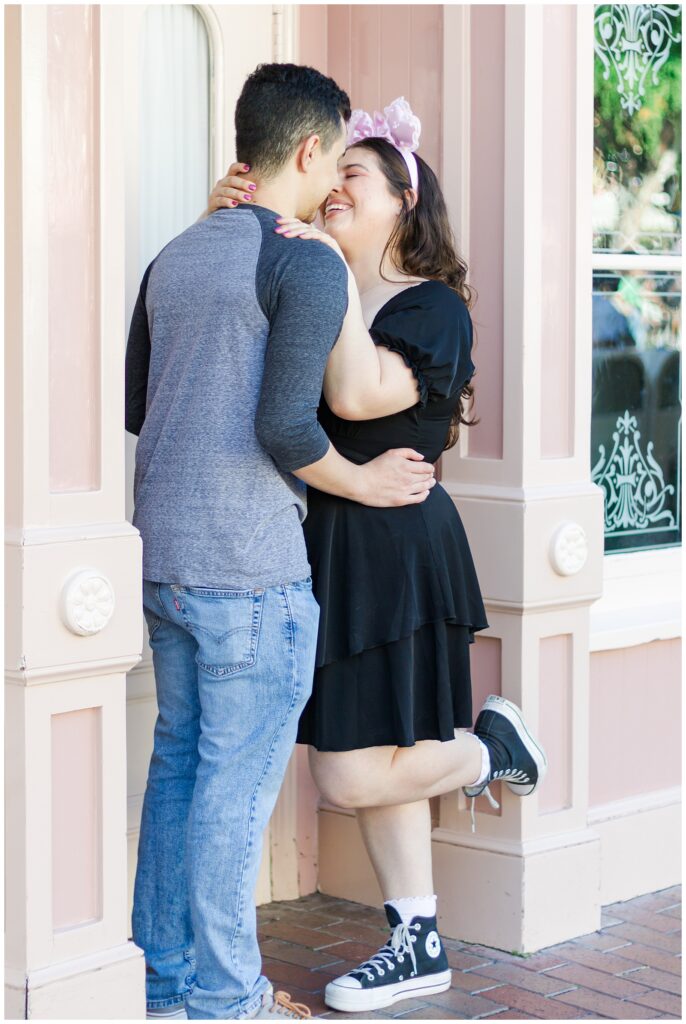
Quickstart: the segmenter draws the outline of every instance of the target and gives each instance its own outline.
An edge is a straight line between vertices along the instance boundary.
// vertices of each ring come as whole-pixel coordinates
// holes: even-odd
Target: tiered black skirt
[[[412,746],[417,740],[452,740],[455,728],[470,728],[473,723],[469,649],[475,632],[489,627],[462,519],[446,491],[438,484],[424,503],[400,508],[374,509],[311,489],[304,528],[313,578],[313,592],[320,606],[320,623],[313,693],[301,716],[297,740],[323,751],[342,751],[380,745]]]

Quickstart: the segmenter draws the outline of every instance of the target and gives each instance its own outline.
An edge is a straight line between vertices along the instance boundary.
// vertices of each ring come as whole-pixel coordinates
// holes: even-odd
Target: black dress
[[[341,751],[379,745],[411,746],[420,739],[452,740],[455,728],[473,725],[469,651],[475,632],[488,627],[476,573],[462,521],[449,494],[437,483],[424,503],[392,508],[372,508],[310,488],[304,530],[312,572],[314,593],[321,610],[313,693],[301,716],[297,740],[323,751]],[[401,354],[417,378],[420,400],[412,409],[368,421],[346,421],[333,414],[322,397],[318,418],[336,449],[355,464],[363,464],[391,448],[411,447],[434,463],[444,448],[452,415],[461,389],[476,369],[471,361],[472,327],[467,307],[456,293],[441,282],[428,281],[395,294],[378,312],[369,331],[375,342]]]

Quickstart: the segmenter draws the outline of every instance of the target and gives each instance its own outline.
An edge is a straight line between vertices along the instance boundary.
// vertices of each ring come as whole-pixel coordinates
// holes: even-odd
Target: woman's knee
[[[369,758],[363,752],[347,751],[342,753],[322,752],[310,748],[309,759],[312,775],[324,799],[338,807],[352,809],[368,806],[375,806],[380,794],[378,786],[380,779],[379,765],[375,771],[369,763]]]

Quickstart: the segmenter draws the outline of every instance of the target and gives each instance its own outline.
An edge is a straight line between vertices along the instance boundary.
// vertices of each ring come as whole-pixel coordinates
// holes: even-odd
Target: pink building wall
[[[398,96],[404,95],[423,122],[419,154],[439,173],[442,153],[443,11],[441,5],[341,5],[300,6],[300,61],[330,75],[348,92],[353,107],[360,107],[368,111],[381,110]]]
[[[596,652],[591,655],[590,720],[590,807],[653,791],[679,786],[681,779],[681,638],[677,638],[620,649]]]

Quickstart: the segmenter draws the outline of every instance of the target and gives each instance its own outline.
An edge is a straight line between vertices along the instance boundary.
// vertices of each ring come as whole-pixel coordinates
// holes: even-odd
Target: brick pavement
[[[268,904],[257,909],[264,971],[277,989],[285,989],[294,1000],[307,1004],[315,1016],[328,1018],[433,1020],[444,1019],[539,1019],[552,1020],[613,1019],[618,1020],[681,1019],[681,887],[677,886],[603,907],[600,930],[525,956],[454,940],[445,940],[454,977],[450,991],[421,1000],[407,1000],[366,1016],[330,1011],[322,1000],[327,981],[357,965],[387,941],[384,911],[316,893],[295,901]]]

